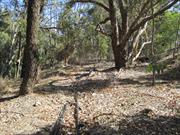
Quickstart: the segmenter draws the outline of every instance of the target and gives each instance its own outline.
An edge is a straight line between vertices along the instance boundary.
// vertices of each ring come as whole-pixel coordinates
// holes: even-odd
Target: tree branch
[[[148,3],[149,5],[151,0],[147,0],[143,5],[139,13],[139,14],[132,23],[130,27],[130,29],[136,24],[143,15],[146,10],[145,10],[148,5]]]
[[[159,15],[160,15],[170,8],[178,2],[180,0],[175,0],[169,4],[165,6],[155,13],[154,14],[147,17],[146,17],[139,22],[132,30],[132,32],[136,31],[138,29],[148,21],[151,20]]]
[[[139,39],[142,34],[146,31],[147,27],[147,23],[148,25],[147,21],[146,23],[143,28],[142,27],[139,31],[138,29],[137,36],[136,34],[134,40],[133,38],[132,46],[132,50],[130,54],[129,55],[128,59],[130,59],[135,51],[135,48],[137,48]]]
[[[125,33],[127,29],[127,25],[128,19],[127,12],[128,12],[126,7],[125,6],[123,1],[121,0],[119,0],[118,3],[121,15],[122,19],[122,31]]]
[[[46,27],[40,26],[40,29],[44,29],[49,30],[54,29],[61,30],[63,28],[57,27]]]
[[[134,62],[140,55],[145,45],[150,44],[153,42],[151,41],[146,41],[148,42],[144,42],[141,46],[138,53],[136,55],[133,59],[132,61]]]
[[[103,24],[108,23],[106,22],[110,21],[110,17],[108,17],[106,18],[98,24],[101,24],[99,25]]]
[[[107,11],[109,12],[110,10],[107,6],[102,3],[95,0],[72,0],[68,3],[70,4],[74,4],[79,2],[82,3],[90,3],[95,4],[103,8]]]
[[[104,35],[110,37],[112,35],[104,31],[102,27],[99,25],[98,24],[95,30],[98,32],[99,32]],[[99,29],[98,30],[98,28],[99,28]]]
[[[142,26],[146,24],[145,23],[151,20],[159,15],[163,14],[163,13],[177,3],[179,0],[174,0],[174,1],[167,5],[163,7],[155,13],[152,15],[148,16],[143,19],[138,23],[136,25],[129,29],[127,33],[121,41],[121,42],[125,42],[132,34]]]
[[[110,17],[108,17],[106,18],[98,24],[97,25],[95,30],[106,36],[111,36],[111,34],[106,33],[101,26],[103,24],[107,23],[110,19]]]

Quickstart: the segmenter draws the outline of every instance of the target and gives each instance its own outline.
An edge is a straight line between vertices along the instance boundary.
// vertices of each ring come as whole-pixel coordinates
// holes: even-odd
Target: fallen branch
[[[67,108],[68,103],[66,103],[63,107],[56,122],[55,121],[54,127],[53,127],[51,132],[50,135],[60,135],[61,133],[61,128],[63,127],[64,123],[64,115]]]

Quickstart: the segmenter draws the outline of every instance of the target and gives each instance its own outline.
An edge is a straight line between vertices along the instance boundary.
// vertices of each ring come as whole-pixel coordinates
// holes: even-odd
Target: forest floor
[[[89,70],[94,65],[86,65],[81,67],[77,65],[73,67],[69,66],[62,69],[43,71],[42,78],[34,89],[34,93],[23,97],[12,97],[17,93],[19,84],[18,82],[9,82],[11,86],[6,92],[1,92],[0,103],[0,135],[48,135],[63,108],[66,103],[74,103],[74,91],[78,91],[78,100],[80,109],[79,112],[80,131],[82,135],[180,135],[180,80],[176,79],[157,79],[155,87],[151,85],[151,75],[145,71],[144,67],[138,67],[134,69],[127,69],[119,71],[101,72],[94,71],[90,73]],[[74,135],[74,105],[68,105],[64,115],[64,122],[61,134],[68,135]],[[113,65],[106,63],[102,63],[100,64],[96,64],[96,68],[99,70],[105,69]]]

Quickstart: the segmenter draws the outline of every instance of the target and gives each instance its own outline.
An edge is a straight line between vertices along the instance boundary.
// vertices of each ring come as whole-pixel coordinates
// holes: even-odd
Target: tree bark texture
[[[110,9],[109,13],[111,25],[112,32],[111,33],[111,43],[114,56],[115,66],[118,71],[121,68],[126,66],[126,61],[125,57],[126,59],[125,44],[127,43],[123,43],[119,44],[120,43],[119,41],[121,37],[120,36],[119,30],[120,32],[118,25],[119,25],[117,21],[116,14],[116,10],[114,4],[115,3],[111,0],[109,0],[109,9]]]
[[[37,43],[38,31],[40,14],[40,10],[42,2],[42,0],[28,0],[27,18],[26,37],[26,45],[24,49],[23,63],[22,67],[22,71],[21,75],[22,79],[23,79],[21,84],[19,93],[20,95],[24,95],[32,92],[32,87],[34,84],[36,80],[37,75],[38,63],[38,54]]]

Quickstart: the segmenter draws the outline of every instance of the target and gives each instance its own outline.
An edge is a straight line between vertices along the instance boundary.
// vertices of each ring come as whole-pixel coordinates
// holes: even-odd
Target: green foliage
[[[99,54],[101,58],[105,58],[108,54],[108,48],[109,50],[108,42],[109,42],[108,38],[100,36],[98,36],[99,46]]]
[[[157,74],[163,73],[167,66],[167,64],[165,63],[160,63],[153,65],[154,64],[150,64],[146,67],[146,71],[149,72],[153,72],[154,69],[155,71],[155,72],[159,73]]]
[[[57,8],[57,10],[47,9],[44,13],[42,17],[42,21],[41,26],[54,26],[58,28],[58,30],[54,30],[41,29],[39,32],[39,40],[38,44],[39,58],[39,62],[42,67],[52,67],[59,62],[56,57],[60,52],[68,46],[72,48],[68,56],[74,59],[81,61],[87,61],[93,59],[104,59],[111,58],[112,52],[110,45],[110,38],[103,35],[99,33],[95,30],[98,23],[102,21],[109,16],[109,12],[105,12],[99,6],[91,4],[75,4],[75,6],[71,5],[73,8],[67,8],[64,4],[61,9]],[[22,46],[21,50],[23,53],[23,48],[26,44],[26,14],[22,13],[24,7],[14,7],[14,9],[4,8],[0,10],[0,73],[4,74],[8,68],[9,72],[5,74],[12,74],[16,71],[17,55],[18,46],[17,41],[19,39],[15,39],[14,45],[12,45],[12,39],[15,32],[15,28],[18,27],[18,31],[21,35],[21,42]],[[177,29],[178,19],[180,16],[178,12],[168,11],[160,17],[160,23],[156,23],[155,47],[156,53],[164,52],[166,50],[171,46],[174,45],[175,37]],[[145,3],[145,1],[139,0],[126,1],[128,2],[128,17],[130,21],[137,17],[141,6]],[[102,24],[101,26],[106,33],[111,33],[111,26],[109,22],[105,23],[107,24]],[[147,71],[152,71],[153,67],[150,64],[147,68]],[[162,66],[155,66],[157,72],[164,67]],[[103,3],[108,5],[108,0],[101,0]],[[53,16],[54,12],[58,12],[55,15],[59,14],[58,18]],[[121,15],[117,14],[117,19],[121,20]],[[51,23],[45,22],[52,17]],[[147,29],[147,33],[150,33],[151,26]],[[160,1],[164,4],[165,0]],[[144,42],[144,36],[141,40]],[[47,3],[50,5],[52,1]],[[158,8],[159,4],[154,8]],[[15,5],[11,5],[12,8]],[[18,8],[18,11],[14,10]],[[65,1],[61,3],[62,5]],[[49,8],[48,6],[44,8]],[[150,14],[149,12],[146,14]]]
[[[62,44],[65,46],[70,45],[75,47],[75,50],[73,54],[71,54],[71,57],[75,57],[84,61],[86,61],[89,59],[102,58],[106,56],[109,48],[109,39],[97,33],[95,30],[98,20],[99,17],[103,15],[99,14],[94,14],[96,7],[89,6],[85,7],[81,8],[82,7],[75,9],[77,10],[68,9],[63,12],[60,16],[59,24],[58,26],[63,29],[61,29],[62,35]]]
[[[21,46],[20,51],[22,52],[24,44],[25,46],[26,28],[26,19],[20,17],[14,18],[13,19],[12,12],[10,11],[8,11],[4,9],[0,13],[0,22],[2,22],[0,26],[0,74],[4,76],[14,77],[17,67],[17,61],[19,61],[21,65],[21,59],[18,58],[19,52],[19,41],[21,37]],[[19,57],[22,57],[22,54],[21,56]]]
[[[163,19],[159,22],[160,24],[157,23],[157,26],[156,26],[158,30],[156,35],[155,38],[155,45],[156,53],[161,53],[165,51],[170,48],[174,47],[176,36],[177,31],[178,27],[178,22],[180,19],[180,14],[178,12],[168,11],[167,11],[161,19]]]
[[[3,13],[1,10],[0,15],[0,73],[1,75],[5,73],[8,67],[8,62],[9,62],[8,60],[10,56],[10,52],[9,54],[10,50],[11,39],[10,26],[11,22],[10,19],[10,15],[7,11],[3,11]]]
[[[44,67],[48,68],[46,67],[51,67],[57,63],[56,56],[56,54],[60,51],[58,50],[62,50],[63,47],[61,43],[62,43],[62,38],[58,36],[55,32],[51,32],[46,30],[42,30],[40,31],[39,32],[39,41],[38,46],[39,58],[39,62],[42,68]]]
[[[3,32],[0,32],[0,49],[4,48],[4,46],[9,44],[11,39],[9,34],[5,32],[1,31]]]
[[[39,33],[38,46],[39,58],[39,62],[42,68],[46,67],[47,68],[52,67],[59,62],[56,57],[62,50],[68,46],[74,48],[74,52],[68,56],[76,59],[86,61],[90,59],[105,58],[107,57],[109,50],[109,38],[97,33],[95,30],[97,23],[106,16],[99,7],[84,4],[86,5],[77,7],[73,8],[66,8],[61,11],[59,15],[59,20],[57,26],[60,29],[57,31],[52,30],[40,29]],[[3,12],[0,12],[0,60],[1,58],[0,67],[0,73],[12,76],[14,76],[16,70],[17,56],[18,46],[17,41],[18,43],[18,38],[14,40],[16,41],[12,47],[12,39],[15,32],[15,28],[18,27],[18,31],[21,35],[22,53],[23,53],[23,48],[26,44],[26,19],[23,14],[16,17],[12,10],[3,10]],[[22,64],[22,58],[23,54],[21,54],[20,64]]]
[[[146,72],[152,72],[153,70],[153,66],[154,65],[150,64],[146,67]]]
[[[0,11],[0,31],[2,31],[6,30],[11,22],[11,20],[9,12],[6,10],[4,11]]]

